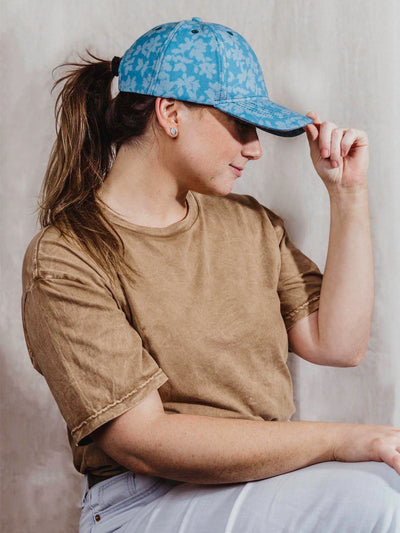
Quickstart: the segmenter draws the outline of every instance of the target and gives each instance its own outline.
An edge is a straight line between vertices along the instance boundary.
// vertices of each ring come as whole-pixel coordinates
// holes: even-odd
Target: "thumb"
[[[319,132],[320,121],[317,113],[313,111],[310,111],[305,115],[314,120],[312,121],[315,121],[302,128],[306,131],[307,138],[311,146],[312,142],[316,140],[318,138]]]
[[[317,144],[317,140],[319,133],[317,127],[313,124],[311,124],[304,127],[303,128],[305,131],[310,148],[311,149]]]
[[[315,146],[315,141],[318,139],[320,122],[318,115],[315,111],[309,111],[306,116],[306,117],[310,117],[314,122],[303,127],[303,128],[306,133],[308,142],[310,146],[311,149],[314,144]]]

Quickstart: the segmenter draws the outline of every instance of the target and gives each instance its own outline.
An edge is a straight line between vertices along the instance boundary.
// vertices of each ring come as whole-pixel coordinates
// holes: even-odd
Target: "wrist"
[[[367,176],[363,176],[365,177],[360,178],[352,184],[346,184],[341,181],[325,183],[329,194],[344,194],[348,193],[351,194],[357,191],[367,190],[368,186],[367,180]]]
[[[338,205],[342,207],[351,207],[356,205],[368,203],[368,189],[366,184],[364,185],[360,185],[349,187],[333,187],[328,189],[329,196],[331,204]]]

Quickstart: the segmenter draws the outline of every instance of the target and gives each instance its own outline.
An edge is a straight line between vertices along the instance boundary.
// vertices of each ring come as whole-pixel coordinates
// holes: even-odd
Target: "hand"
[[[347,462],[370,461],[384,462],[394,469],[400,474],[400,429],[389,426],[377,425],[353,424],[343,424],[343,431],[339,431],[336,438],[333,449],[333,456],[334,460]]]
[[[347,188],[367,188],[367,171],[369,163],[369,151],[367,134],[363,131],[351,128],[347,129],[339,128],[332,122],[321,122],[318,115],[314,110],[306,114],[315,121],[304,127],[310,147],[310,155],[316,171],[325,184],[329,192],[334,190]]]

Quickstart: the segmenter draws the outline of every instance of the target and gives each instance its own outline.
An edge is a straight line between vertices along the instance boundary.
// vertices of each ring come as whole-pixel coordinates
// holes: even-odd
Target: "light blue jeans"
[[[382,462],[323,462],[270,478],[255,481],[214,485],[193,484],[127,472],[97,484],[87,491],[87,480],[85,475],[82,498],[82,510],[79,533],[295,533],[400,533],[400,475],[393,469]]]

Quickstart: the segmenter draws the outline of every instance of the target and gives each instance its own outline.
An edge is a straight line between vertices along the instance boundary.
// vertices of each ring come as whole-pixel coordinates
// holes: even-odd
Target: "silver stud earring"
[[[171,129],[170,127],[170,132],[172,136],[176,136],[178,133],[177,129],[173,127]]]

